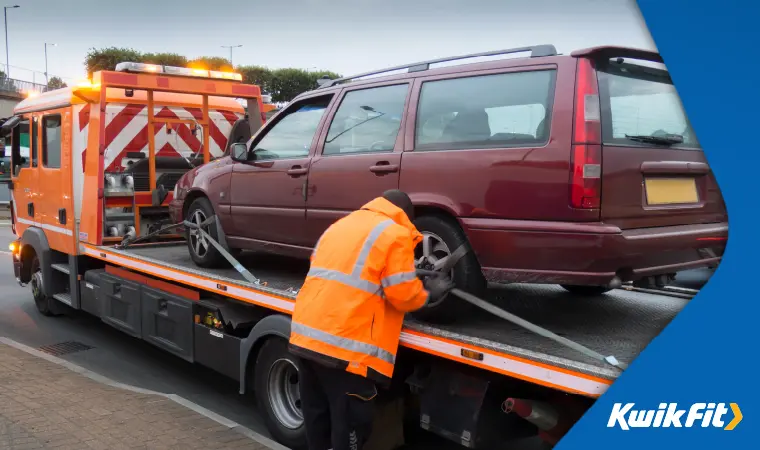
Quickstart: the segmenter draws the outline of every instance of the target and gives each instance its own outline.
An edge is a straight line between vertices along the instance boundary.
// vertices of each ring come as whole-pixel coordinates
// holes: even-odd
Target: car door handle
[[[296,178],[307,174],[308,172],[308,167],[296,166],[292,166],[287,172],[289,176]]]
[[[376,165],[370,166],[369,170],[374,173],[378,174],[391,173],[398,172],[399,166],[395,164],[391,164],[384,161],[380,161]]]

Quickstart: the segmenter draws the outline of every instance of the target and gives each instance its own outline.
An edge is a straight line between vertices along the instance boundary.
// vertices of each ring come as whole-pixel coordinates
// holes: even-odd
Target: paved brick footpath
[[[52,362],[0,343],[0,449],[102,449],[114,450],[123,449],[240,449],[263,450],[268,448],[236,431],[160,395],[138,393],[100,383]]]

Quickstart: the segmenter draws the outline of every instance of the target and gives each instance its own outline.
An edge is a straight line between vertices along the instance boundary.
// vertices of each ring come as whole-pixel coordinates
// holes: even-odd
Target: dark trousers
[[[372,380],[335,368],[330,368],[302,358],[300,362],[299,384],[309,450],[360,450],[368,440],[372,429],[377,388]]]

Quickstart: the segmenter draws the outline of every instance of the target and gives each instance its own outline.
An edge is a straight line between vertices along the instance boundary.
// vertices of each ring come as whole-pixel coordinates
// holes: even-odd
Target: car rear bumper
[[[728,235],[728,223],[719,223],[622,230],[616,226],[599,223],[571,223],[482,219],[462,219],[461,221],[486,276],[490,281],[571,284],[607,284],[618,275],[623,282],[647,276],[665,274],[692,268],[717,265],[722,256]]]

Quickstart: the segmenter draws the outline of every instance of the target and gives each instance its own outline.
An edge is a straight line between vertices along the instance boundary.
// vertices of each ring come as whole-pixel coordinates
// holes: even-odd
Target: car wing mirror
[[[233,143],[230,148],[230,155],[232,160],[240,162],[244,162],[248,161],[248,156],[249,154],[247,144],[243,143]]]

